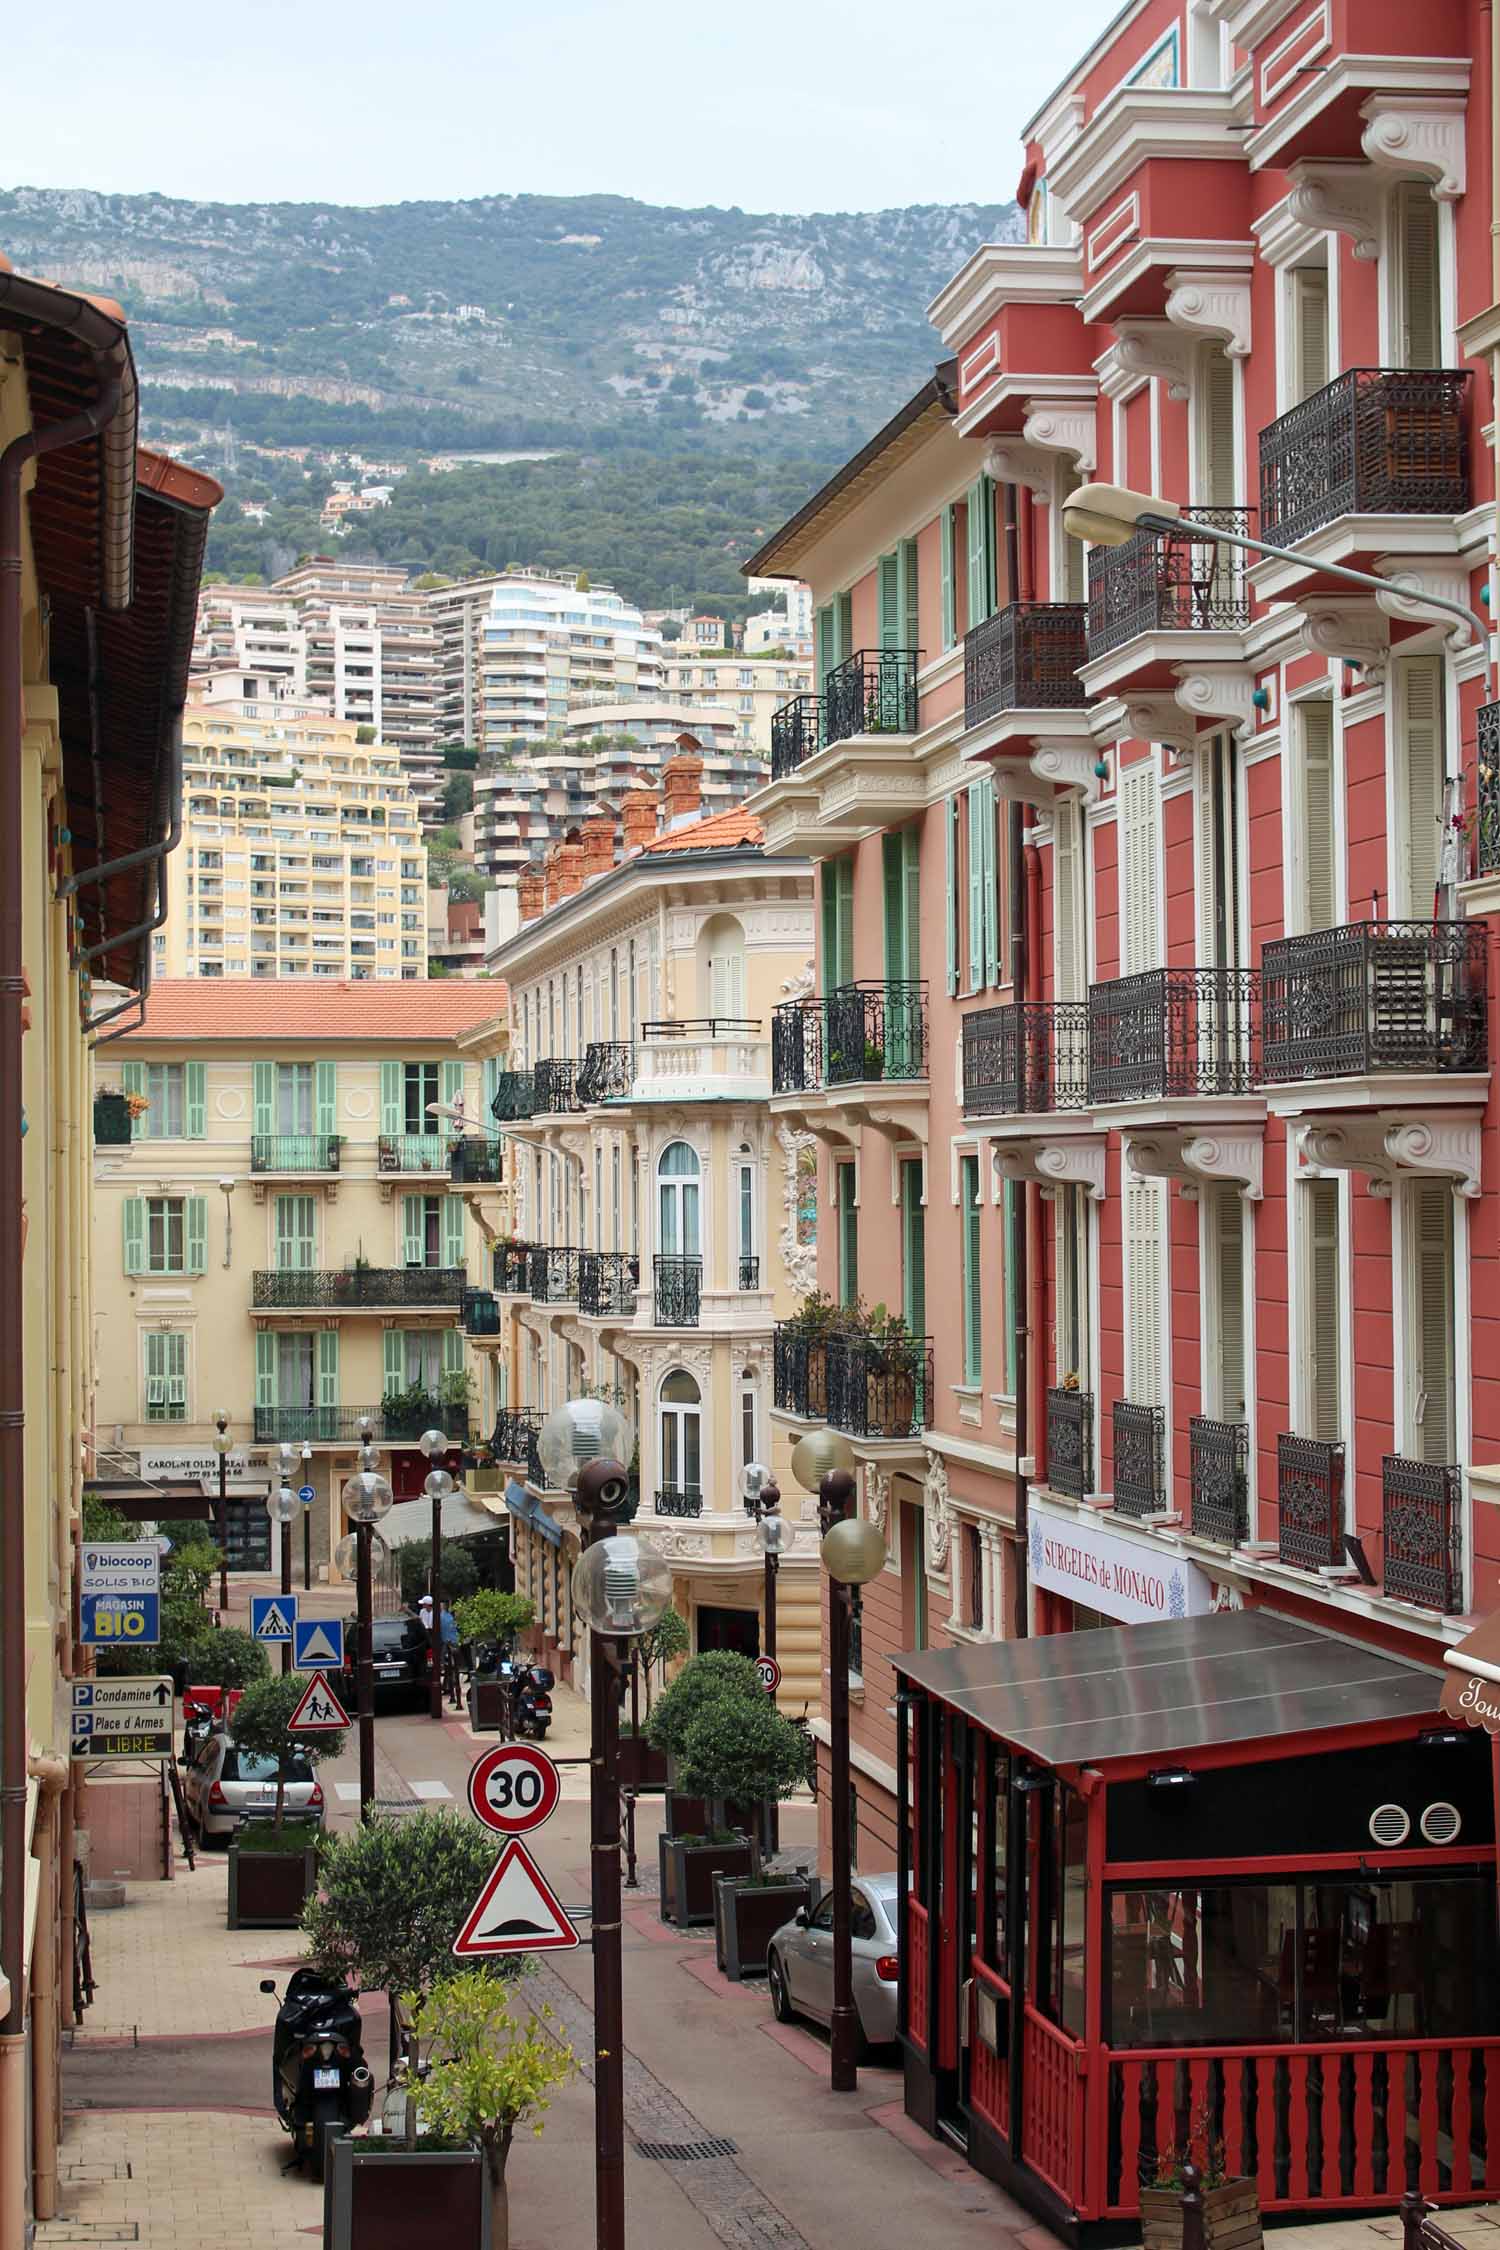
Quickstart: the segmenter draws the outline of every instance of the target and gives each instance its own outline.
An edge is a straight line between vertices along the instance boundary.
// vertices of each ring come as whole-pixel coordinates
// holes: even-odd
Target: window
[[[1238,753],[1234,735],[1226,730],[1200,749],[1195,759],[1198,931],[1198,958],[1200,965],[1232,970],[1240,965],[1240,824],[1238,810]],[[1249,1030],[1230,989],[1226,989],[1221,1009],[1199,1033],[1200,1041],[1218,1042],[1218,1050],[1204,1059],[1230,1067],[1243,1061]]]
[[[439,1065],[435,1062],[404,1064],[402,1085],[404,1122],[403,1130],[409,1134],[425,1134],[432,1130],[427,1106],[439,1100]]]
[[[854,868],[852,856],[844,855],[824,860],[821,870],[822,955],[822,990],[827,994],[854,980],[853,887]]]
[[[676,1141],[665,1147],[658,1163],[658,1252],[664,1256],[696,1257],[700,1255],[700,1164],[697,1154],[686,1142]]]
[[[988,1965],[1004,1974],[1009,1973],[1006,1950],[1010,1766],[1007,1754],[995,1748],[989,1754],[982,1841],[981,1878],[983,1893],[980,1904],[980,1949]]]
[[[1301,1418],[1302,1433],[1324,1442],[1338,1442],[1342,1428],[1342,1341],[1341,1337],[1342,1223],[1339,1181],[1328,1178],[1304,1182],[1300,1187],[1304,1222],[1303,1301],[1304,1362],[1309,1392]]]
[[[856,1168],[854,1162],[840,1162],[835,1170],[839,1302],[851,1307],[858,1299],[858,1208],[856,1198]]]
[[[1437,205],[1427,183],[1417,180],[1403,180],[1395,188],[1392,209],[1392,236],[1395,244],[1393,337],[1402,367],[1409,369],[1435,369],[1444,365],[1442,349],[1440,254]]]
[[[746,1377],[741,1390],[741,1444],[742,1464],[748,1464],[759,1459],[757,1392],[753,1379]]]
[[[133,1123],[135,1138],[202,1138],[205,1130],[204,1067],[201,1063],[126,1062],[121,1073],[125,1091],[143,1093],[149,1106]]]
[[[1205,1264],[1210,1296],[1209,1341],[1206,1394],[1213,1412],[1226,1422],[1240,1424],[1247,1420],[1247,1370],[1245,1344],[1244,1289],[1246,1239],[1244,1202],[1235,1186],[1220,1185],[1203,1194],[1200,1200],[1205,1231]]]
[[[1053,948],[1054,995],[1057,1000],[1076,1002],[1087,998],[1088,958],[1085,931],[1085,859],[1079,808],[1071,803],[1058,803],[1053,815],[1054,909]],[[1077,1065],[1065,1065],[1059,1057],[1059,1070],[1069,1069],[1076,1079]]]
[[[276,1268],[283,1271],[310,1270],[316,1266],[316,1199],[309,1195],[279,1195],[275,1198],[274,1217],[275,1234],[274,1259]]]
[[[745,1016],[745,945],[742,925],[734,916],[715,915],[704,925],[698,945],[701,987],[707,998],[707,1015],[717,1019],[743,1020]]]
[[[1296,266],[1288,275],[1290,333],[1287,363],[1290,381],[1289,406],[1299,403],[1327,385],[1330,375],[1329,289],[1327,264]]]
[[[1042,1797],[1032,1796],[1033,1815],[1051,1829],[1047,1871],[1050,1895],[1044,1955],[1038,1966],[1038,1986],[1045,2012],[1073,2037],[1082,2038],[1084,2031],[1087,1891],[1087,1811],[1079,1792],[1064,1786],[1058,1787],[1055,1802],[1045,1806]]]
[[[1454,1326],[1454,1196],[1448,1182],[1419,1180],[1409,1183],[1406,1199],[1410,1315],[1406,1323],[1409,1357],[1409,1434],[1407,1451],[1419,1460],[1448,1465],[1456,1460],[1456,1416]]]
[[[145,1402],[145,1420],[150,1421],[179,1421],[187,1419],[186,1378],[187,1337],[183,1331],[147,1331],[143,1339]]]
[[[278,1064],[276,1071],[276,1131],[283,1135],[311,1134],[314,1129],[315,1071],[312,1063]]]
[[[978,1386],[982,1379],[982,1314],[983,1294],[979,1157],[968,1153],[960,1158],[960,1190],[963,1309],[963,1380],[967,1386]]]
[[[318,1403],[316,1363],[316,1340],[311,1333],[283,1332],[275,1335],[276,1363],[276,1406],[294,1413],[311,1412]]]
[[[902,1159],[899,1173],[902,1247],[902,1316],[910,1333],[916,1338],[926,1335],[925,1295],[925,1209],[923,1199],[923,1167],[921,1159]]]
[[[1087,1206],[1083,1190],[1075,1183],[1062,1184],[1056,1192],[1056,1268],[1057,1276],[1055,1354],[1056,1381],[1063,1385],[1071,1375],[1085,1391],[1090,1387],[1091,1341],[1089,1322],[1091,1295]]]
[[[984,1548],[979,1526],[972,1524],[962,1526],[964,1579],[967,1601],[967,1622],[973,1631],[983,1631],[986,1625],[984,1583]]]
[[[1000,982],[1000,902],[997,884],[996,795],[992,777],[971,783],[965,793],[968,829],[967,878],[968,916],[968,968],[969,990],[977,991]]]
[[[1126,1399],[1137,1406],[1163,1405],[1162,1334],[1163,1284],[1162,1248],[1166,1230],[1161,1182],[1145,1179],[1127,1179],[1123,1193],[1124,1213],[1126,1300]]]
[[[185,1271],[185,1224],[183,1199],[175,1197],[157,1197],[146,1199],[147,1235],[146,1270],[153,1273],[172,1273]]]
[[[1333,734],[1333,707],[1330,699],[1303,699],[1291,705],[1294,752],[1294,804],[1299,817],[1293,824],[1293,851],[1296,857],[1292,890],[1299,934],[1336,926],[1338,915]]]
[[[1123,977],[1160,967],[1157,781],[1155,766],[1149,758],[1124,770],[1119,781],[1121,939],[1120,968]]]
[[[660,1395],[660,1478],[662,1491],[701,1498],[701,1422],[699,1385],[687,1371],[677,1370],[664,1377]]]
[[[431,1395],[437,1394],[443,1371],[443,1334],[436,1331],[400,1331],[401,1355],[401,1370],[407,1388],[420,1388]]]
[[[123,1205],[123,1264],[126,1275],[177,1273],[201,1276],[207,1268],[206,1197],[158,1197],[149,1198],[129,1197]]]
[[[1196,393],[1198,468],[1196,491],[1201,503],[1214,507],[1235,507],[1241,499],[1236,433],[1235,366],[1221,343],[1204,344],[1198,357]],[[1215,550],[1215,565],[1222,550]]]
[[[755,1169],[753,1160],[742,1157],[737,1166],[737,1196],[736,1200],[740,1288],[758,1287],[758,1272],[751,1274],[748,1269],[755,1259]]]
[[[1402,847],[1397,860],[1406,870],[1405,910],[1414,920],[1432,917],[1440,871],[1446,751],[1444,660],[1438,655],[1399,658],[1394,666],[1397,832]],[[1392,890],[1400,897],[1399,877]]]

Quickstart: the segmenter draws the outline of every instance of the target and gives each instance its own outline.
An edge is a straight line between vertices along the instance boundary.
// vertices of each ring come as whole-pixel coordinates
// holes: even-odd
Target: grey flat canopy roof
[[[1176,1754],[1225,1744],[1281,1738],[1439,1713],[1442,1675],[1262,1610],[1245,1610],[894,1656],[896,1672],[1044,1764],[1059,1765]]]

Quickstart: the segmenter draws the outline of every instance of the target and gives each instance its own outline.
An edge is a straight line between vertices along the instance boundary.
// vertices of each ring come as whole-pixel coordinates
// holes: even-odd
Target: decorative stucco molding
[[[1094,772],[1095,758],[1092,748],[1086,744],[1049,742],[1034,749],[1029,762],[1034,775],[1059,787],[1077,788],[1086,798],[1097,794],[1097,778]]]
[[[1020,1182],[1034,1180],[1046,1185],[1082,1185],[1093,1200],[1103,1200],[1106,1190],[1106,1135],[1102,1132],[1044,1141],[993,1141],[992,1163],[999,1178]]]
[[[1207,1133],[1185,1128],[1126,1135],[1126,1161],[1130,1172],[1141,1178],[1175,1179],[1184,1184],[1184,1192],[1194,1196],[1203,1181],[1237,1186],[1245,1200],[1260,1201],[1263,1191],[1263,1136],[1259,1130]]]
[[[1175,700],[1183,710],[1203,719],[1227,719],[1236,731],[1248,734],[1254,728],[1256,713],[1252,699],[1256,678],[1250,667],[1225,664],[1199,668],[1177,667]]]
[[[942,1454],[928,1453],[924,1485],[927,1558],[930,1571],[944,1573],[948,1563],[951,1537],[951,1512],[950,1491],[946,1466]]]
[[[1460,99],[1444,95],[1388,94],[1376,93],[1363,104],[1360,113],[1367,121],[1360,143],[1371,165],[1403,175],[1417,174],[1431,181],[1436,200],[1450,203],[1466,193],[1465,103]]]
[[[1306,605],[1300,628],[1303,644],[1311,653],[1361,666],[1368,686],[1378,686],[1383,682],[1389,649],[1389,627],[1376,608],[1373,598],[1361,596],[1343,600],[1319,595]]]
[[[1196,744],[1197,728],[1176,695],[1148,694],[1122,698],[1124,725],[1116,730],[1125,738],[1161,744],[1179,752],[1191,752]]]
[[[1095,410],[1090,406],[1038,398],[1026,400],[1023,434],[1028,446],[1066,455],[1076,460],[1078,468],[1086,474],[1097,467],[1097,424]]]
[[[1116,340],[1097,362],[1102,389],[1111,399],[1125,395],[1145,380],[1157,378],[1166,382],[1170,398],[1187,399],[1191,390],[1191,346],[1186,336],[1163,321],[1122,320],[1116,323]]]
[[[1168,321],[1192,333],[1222,339],[1230,358],[1243,358],[1249,355],[1251,330],[1250,285],[1248,275],[1236,273],[1173,274],[1167,276],[1164,310]]]
[[[1350,237],[1356,260],[1373,263],[1378,257],[1382,189],[1364,164],[1331,164],[1302,168],[1286,201],[1292,218],[1317,232],[1333,231]]]
[[[1357,1170],[1370,1176],[1374,1194],[1388,1196],[1396,1178],[1403,1174],[1451,1179],[1457,1193],[1471,1199],[1480,1194],[1481,1126],[1478,1116],[1443,1118],[1433,1121],[1378,1116],[1369,1120],[1303,1124],[1298,1135],[1299,1152],[1307,1164],[1320,1171]]]
[[[866,1511],[869,1521],[879,1530],[883,1537],[887,1537],[890,1514],[891,1478],[871,1462],[864,1469]]]
[[[1013,439],[988,446],[984,456],[985,471],[994,481],[1023,487],[1050,501],[1054,487],[1055,462],[1050,454],[1038,446]]]
[[[1377,573],[1390,581],[1391,591],[1374,596],[1378,608],[1387,616],[1404,622],[1430,626],[1443,620],[1411,595],[1427,595],[1468,606],[1469,584],[1466,574],[1455,562],[1388,556],[1377,559],[1374,566]],[[1456,652],[1471,645],[1472,635],[1458,620],[1453,620],[1445,638]]]
[[[799,1237],[799,1161],[816,1146],[814,1135],[793,1130],[783,1118],[777,1122],[776,1139],[782,1158],[783,1222],[779,1237],[779,1249],[783,1267],[791,1287],[801,1295],[811,1294],[816,1285],[816,1242],[803,1242]]]

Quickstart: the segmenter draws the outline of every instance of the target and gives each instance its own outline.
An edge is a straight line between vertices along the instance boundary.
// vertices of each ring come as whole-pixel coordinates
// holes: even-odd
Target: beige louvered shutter
[[[1453,1309],[1453,1193],[1443,1182],[1420,1182],[1412,1185],[1410,1207],[1413,1236],[1412,1266],[1416,1301],[1413,1343],[1419,1356],[1414,1371],[1414,1451],[1425,1463],[1446,1464],[1455,1460],[1455,1387]]]
[[[1308,1435],[1324,1442],[1336,1442],[1341,1436],[1341,1367],[1339,1310],[1342,1281],[1341,1267],[1339,1183],[1334,1179],[1307,1182],[1308,1246],[1306,1325],[1310,1393],[1306,1421]]]
[[[1235,392],[1233,364],[1223,347],[1214,343],[1205,348],[1201,364],[1201,437],[1204,489],[1201,497],[1209,506],[1234,507],[1240,500],[1235,431]]]
[[[1244,1305],[1244,1204],[1238,1191],[1229,1185],[1217,1188],[1212,1211],[1214,1272],[1217,1303],[1218,1393],[1220,1417],[1229,1422],[1244,1422],[1247,1410]]]
[[[1396,217],[1399,250],[1400,324],[1401,365],[1409,369],[1434,369],[1442,365],[1437,206],[1425,182],[1405,181],[1398,186]]]
[[[1159,1183],[1131,1178],[1125,1185],[1125,1220],[1127,1315],[1128,1324],[1126,1397],[1135,1405],[1160,1405],[1162,1389],[1160,1355],[1162,1292],[1162,1242],[1164,1230]]]
[[[1397,715],[1400,764],[1399,770],[1408,875],[1407,910],[1413,918],[1424,919],[1432,914],[1440,864],[1444,758],[1443,731],[1443,659],[1438,655],[1401,659],[1397,666]]]
[[[1325,266],[1296,268],[1292,275],[1294,330],[1293,378],[1295,395],[1292,403],[1297,403],[1323,388],[1330,379],[1328,274]]]
[[[1216,947],[1216,869],[1218,842],[1216,834],[1213,760],[1217,750],[1217,743],[1199,750],[1194,766],[1196,868],[1195,873],[1199,964],[1206,966],[1219,966]]]
[[[1296,705],[1300,750],[1300,773],[1302,929],[1310,931],[1335,927],[1337,908],[1333,750],[1333,709],[1330,701],[1321,699]]]
[[[1080,843],[1077,810],[1072,804],[1059,804],[1054,813],[1054,976],[1055,998],[1060,1001],[1077,1001],[1083,998],[1084,963],[1081,940]]]
[[[1136,974],[1160,965],[1156,816],[1156,778],[1154,766],[1149,761],[1128,769],[1119,784],[1122,925],[1121,952],[1122,975]]]

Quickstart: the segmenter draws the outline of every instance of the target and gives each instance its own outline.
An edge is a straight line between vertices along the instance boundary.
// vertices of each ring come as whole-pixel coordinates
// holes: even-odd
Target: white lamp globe
[[[841,1583],[854,1586],[870,1583],[884,1567],[887,1558],[886,1541],[872,1523],[855,1517],[847,1517],[832,1526],[821,1542],[821,1559],[830,1576]]]
[[[341,1577],[351,1580],[357,1571],[357,1540],[355,1534],[347,1534],[336,1543],[334,1551],[334,1563]],[[379,1576],[389,1555],[389,1550],[383,1537],[377,1532],[371,1532],[372,1575]]]
[[[593,1460],[606,1459],[628,1464],[635,1440],[629,1424],[616,1407],[604,1400],[582,1399],[569,1401],[549,1414],[543,1422],[537,1442],[547,1488],[572,1492],[576,1487],[580,1470]]]
[[[295,1494],[287,1484],[283,1483],[276,1492],[268,1492],[266,1502],[267,1510],[272,1520],[284,1524],[289,1523],[297,1512],[298,1504]]]
[[[441,1468],[429,1470],[424,1480],[424,1490],[427,1497],[433,1500],[444,1500],[456,1490],[455,1481],[449,1472]]]
[[[809,1432],[800,1439],[792,1451],[791,1468],[798,1483],[804,1490],[815,1492],[824,1476],[839,1471],[854,1471],[856,1458],[847,1437],[825,1425]]]
[[[431,1460],[445,1454],[449,1449],[451,1442],[445,1433],[435,1428],[429,1428],[419,1440],[420,1450]]]
[[[227,1426],[216,1428],[213,1442],[215,1450],[222,1456],[231,1451],[232,1441]]]
[[[784,1549],[787,1532],[785,1520],[776,1511],[762,1514],[756,1527],[761,1546],[765,1555],[779,1555]]]
[[[346,1515],[355,1523],[376,1524],[383,1518],[393,1504],[394,1495],[389,1481],[377,1472],[369,1469],[362,1469],[346,1481],[342,1495]]]
[[[575,1611],[595,1630],[605,1634],[634,1637],[650,1631],[661,1620],[672,1598],[672,1574],[666,1559],[656,1548],[630,1534],[618,1534],[593,1543],[584,1551],[572,1574],[572,1594]]]

